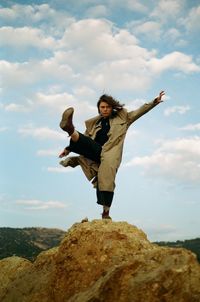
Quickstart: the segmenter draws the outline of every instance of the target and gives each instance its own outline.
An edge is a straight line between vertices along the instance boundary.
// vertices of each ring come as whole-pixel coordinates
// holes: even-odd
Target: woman
[[[99,115],[86,121],[86,131],[84,135],[77,131],[74,126],[72,121],[74,110],[73,108],[69,108],[64,111],[60,125],[61,129],[67,132],[70,137],[70,145],[64,149],[62,153],[58,156],[61,158],[73,151],[81,156],[68,157],[66,160],[61,160],[60,164],[66,167],[68,166],[75,167],[79,164],[89,181],[91,181],[96,189],[97,199],[97,203],[102,205],[103,207],[102,219],[111,219],[109,213],[113,198],[115,186],[115,180],[116,174],[121,162],[122,157],[123,145],[126,133],[130,125],[136,120],[160,103],[165,93],[161,91],[158,96],[152,101],[143,105],[139,109],[129,112],[125,109],[123,104],[121,104],[112,97],[104,94],[100,98],[97,104]]]

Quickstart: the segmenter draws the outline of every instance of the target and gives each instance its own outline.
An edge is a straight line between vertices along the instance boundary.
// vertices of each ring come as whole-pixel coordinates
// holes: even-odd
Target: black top
[[[102,118],[100,122],[101,122],[101,128],[96,134],[95,141],[99,143],[102,146],[107,142],[108,138],[107,133],[108,133],[110,129],[109,118]]]

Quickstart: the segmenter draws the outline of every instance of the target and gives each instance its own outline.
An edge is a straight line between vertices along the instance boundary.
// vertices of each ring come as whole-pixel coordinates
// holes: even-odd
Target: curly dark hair
[[[112,106],[114,112],[118,111],[122,109],[123,109],[124,105],[125,104],[122,104],[111,96],[106,94],[103,94],[99,99],[97,103],[98,112],[100,113],[99,108],[101,102],[104,102],[111,106]]]

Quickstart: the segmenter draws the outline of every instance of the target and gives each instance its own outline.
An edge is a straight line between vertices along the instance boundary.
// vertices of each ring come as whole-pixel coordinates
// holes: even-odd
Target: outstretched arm
[[[139,108],[133,111],[129,112],[128,111],[128,115],[129,125],[130,125],[136,120],[146,113],[152,109],[160,103],[163,102],[162,98],[165,94],[164,90],[163,92],[162,90],[157,97],[152,101],[143,105]]]

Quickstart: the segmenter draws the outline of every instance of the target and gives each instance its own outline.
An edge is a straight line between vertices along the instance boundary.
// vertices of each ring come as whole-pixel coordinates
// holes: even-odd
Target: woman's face
[[[112,110],[113,110],[112,106],[103,101],[102,101],[99,106],[99,110],[101,115],[106,118],[107,117],[108,117],[112,114]]]

